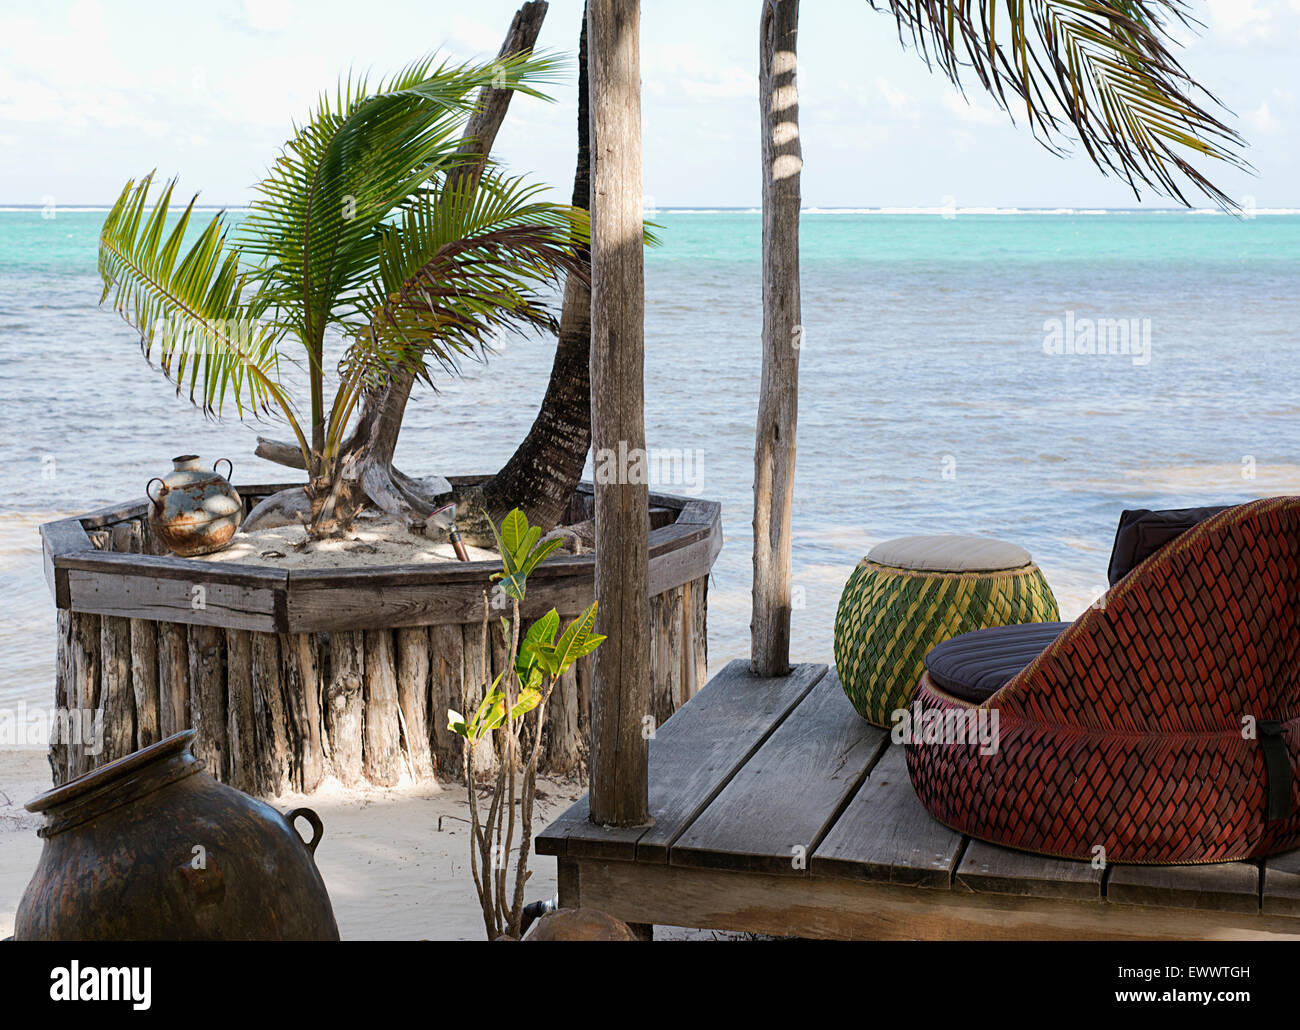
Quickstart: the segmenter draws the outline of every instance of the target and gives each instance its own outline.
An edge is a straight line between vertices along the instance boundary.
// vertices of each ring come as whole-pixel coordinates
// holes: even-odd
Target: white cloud
[[[1281,124],[1272,112],[1269,104],[1266,100],[1256,109],[1246,114],[1244,118],[1248,125],[1256,131],[1265,133],[1276,131]]]
[[[472,53],[494,55],[500,50],[502,35],[500,28],[491,26],[483,22],[458,14],[453,18],[450,37],[446,42],[453,48]]]
[[[975,125],[985,125],[1000,124],[1004,122],[1005,116],[1000,111],[980,105],[976,102],[968,100],[957,92],[950,92],[943,97],[942,104],[947,111],[962,121]]]
[[[1273,5],[1260,6],[1259,0],[1207,0],[1209,35],[1228,43],[1238,45],[1268,38],[1272,30]]]
[[[243,21],[248,27],[260,32],[280,32],[288,27],[292,19],[292,8],[289,0],[243,0],[242,11]]]
[[[895,88],[884,76],[878,76],[876,80],[876,89],[891,110],[900,113],[906,111],[911,106],[911,97],[903,91]]]

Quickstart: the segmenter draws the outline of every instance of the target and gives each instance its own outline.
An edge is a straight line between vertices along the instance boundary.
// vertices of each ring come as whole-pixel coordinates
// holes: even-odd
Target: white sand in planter
[[[306,530],[299,525],[237,533],[227,548],[197,559],[214,562],[251,564],[277,568],[323,569],[459,562],[450,543],[432,541],[408,530],[400,520],[387,516],[369,517],[359,515],[350,531],[339,537],[307,543]],[[471,561],[497,561],[498,552],[466,545]]]

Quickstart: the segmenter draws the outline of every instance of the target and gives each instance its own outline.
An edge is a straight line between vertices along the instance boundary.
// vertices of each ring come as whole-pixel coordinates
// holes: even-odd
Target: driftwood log
[[[493,563],[294,573],[158,555],[141,500],[42,527],[47,577],[59,609],[54,702],[67,731],[54,733],[48,754],[56,785],[192,725],[198,732],[193,749],[215,777],[251,793],[272,796],[291,789],[310,793],[331,775],[349,786],[458,778],[462,767],[461,741],[447,729],[446,709],[471,709],[480,697],[484,671],[489,682],[506,663],[507,648],[494,610],[485,648],[481,606]],[[708,573],[722,541],[718,504],[656,494],[650,496],[650,709],[657,723],[666,718],[706,682]],[[587,761],[592,699],[591,658],[584,659],[555,686],[543,732],[542,770],[554,775],[570,774]],[[530,580],[525,618],[534,618],[553,606],[570,618],[590,603],[594,590],[594,555],[555,557]],[[592,488],[583,485],[571,498],[565,522],[581,523],[593,514]],[[250,507],[282,486],[239,486]],[[479,748],[476,776],[493,773],[500,756]]]

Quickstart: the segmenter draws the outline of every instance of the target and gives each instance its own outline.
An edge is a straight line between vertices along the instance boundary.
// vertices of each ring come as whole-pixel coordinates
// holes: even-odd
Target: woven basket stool
[[[906,707],[924,670],[924,657],[932,647],[956,635],[991,626],[1058,620],[1058,606],[1047,582],[1025,548],[984,537],[943,535],[905,537],[880,543],[859,563],[844,588],[834,626],[834,655],[839,678],[857,712],[874,725],[890,726],[892,713]]]

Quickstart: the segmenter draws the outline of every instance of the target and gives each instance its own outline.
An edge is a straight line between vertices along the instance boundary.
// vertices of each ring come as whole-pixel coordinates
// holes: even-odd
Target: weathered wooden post
[[[802,342],[799,270],[800,177],[802,162],[799,136],[796,67],[798,0],[763,0],[760,34],[760,92],[763,174],[763,288],[762,373],[756,433],[753,530],[754,539],[751,644],[753,670],[760,676],[779,676],[789,672],[792,558],[791,519],[795,467],[799,346]]]
[[[590,0],[587,16],[593,177],[592,194],[592,326],[591,367],[593,444],[596,467],[617,465],[617,475],[596,475],[595,492],[596,541],[595,592],[599,607],[597,628],[610,637],[595,654],[592,720],[591,820],[602,824],[637,825],[649,819],[647,777],[648,742],[642,732],[643,719],[650,713],[649,676],[648,490],[644,430],[643,334],[644,294],[639,41],[640,0]]]

